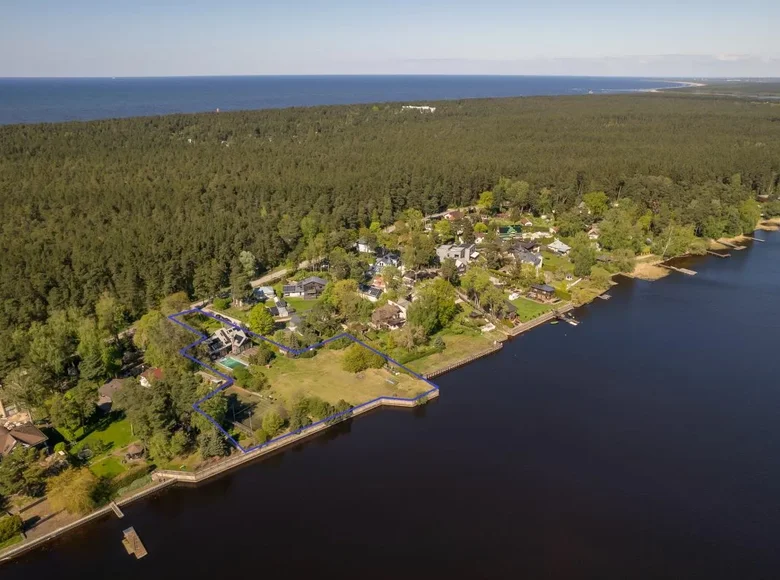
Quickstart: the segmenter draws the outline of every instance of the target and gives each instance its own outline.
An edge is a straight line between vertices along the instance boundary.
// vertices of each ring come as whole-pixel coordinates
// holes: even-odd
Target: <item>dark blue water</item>
[[[127,506],[123,521],[111,516],[0,568],[2,580],[49,578],[112,579],[218,578],[461,579],[772,579],[780,577],[780,358],[777,353],[780,317],[780,234],[760,234],[768,241],[724,259],[708,257],[685,264],[699,272],[695,278],[677,274],[656,282],[624,281],[612,290],[613,298],[576,310],[581,326],[546,325],[511,342],[500,352],[438,379],[442,397],[417,410],[382,410],[343,425],[305,444],[196,488],[171,488],[152,499]],[[131,560],[121,546],[122,529],[133,525],[150,551],[144,560]]]
[[[90,79],[0,79],[0,124],[51,122],[212,111],[218,108],[222,111],[339,104],[541,95],[563,95],[633,91],[679,86],[679,83],[656,79],[596,77],[512,76],[253,76],[249,77],[189,77]]]

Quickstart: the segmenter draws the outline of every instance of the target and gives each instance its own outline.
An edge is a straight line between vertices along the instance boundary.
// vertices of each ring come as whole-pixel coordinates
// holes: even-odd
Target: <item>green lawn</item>
[[[472,355],[486,350],[492,346],[496,340],[503,336],[496,332],[475,334],[466,333],[457,335],[444,332],[440,334],[446,345],[444,351],[426,356],[403,365],[420,374],[431,372],[459,361]]]
[[[523,297],[519,297],[511,302],[517,307],[517,315],[521,322],[527,322],[534,319],[551,310],[554,306],[547,304],[541,304]]]
[[[90,470],[98,477],[105,477],[111,479],[125,472],[127,469],[121,462],[119,458],[115,456],[109,456],[90,465]]]
[[[21,534],[18,534],[1,543],[0,544],[0,550],[4,549],[23,541],[23,538]]]
[[[91,432],[73,447],[72,452],[74,454],[78,453],[84,446],[89,446],[93,448],[102,444],[107,447],[111,446],[106,452],[114,451],[130,444],[135,438],[132,434],[132,429],[129,419],[123,418],[100,426]]]
[[[428,390],[428,385],[406,374],[394,375],[383,369],[370,369],[358,374],[342,370],[343,350],[320,349],[314,358],[290,358],[281,356],[276,358],[269,369],[263,370],[270,382],[271,392],[276,398],[289,404],[298,396],[317,396],[329,403],[335,404],[342,399],[355,406],[381,396],[393,396],[411,398]]]
[[[301,313],[309,310],[313,308],[318,302],[318,300],[309,300],[302,298],[285,298],[286,303],[295,309],[297,313]]]
[[[552,272],[557,271],[574,272],[574,265],[568,258],[548,251],[543,251],[542,255],[544,259],[543,266],[543,270],[551,271]]]

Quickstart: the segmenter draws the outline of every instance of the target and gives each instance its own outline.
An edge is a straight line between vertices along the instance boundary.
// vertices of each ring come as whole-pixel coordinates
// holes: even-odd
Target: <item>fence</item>
[[[497,342],[495,345],[483,351],[460,360],[450,365],[433,371],[424,375],[426,379],[431,379],[451,371],[496,352],[503,348],[503,342]]]

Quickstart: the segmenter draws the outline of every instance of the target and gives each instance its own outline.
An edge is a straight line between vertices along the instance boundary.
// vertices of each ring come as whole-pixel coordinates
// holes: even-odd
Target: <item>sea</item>
[[[780,233],[758,232],[761,240],[725,259],[709,256],[680,261],[697,275],[673,274],[654,283],[622,278],[610,297],[573,311],[580,325],[544,325],[509,342],[501,351],[436,379],[441,397],[416,409],[382,409],[342,424],[299,445],[196,487],[173,487],[124,508],[125,518],[107,516],[1,567],[1,579],[76,578],[83,580],[245,577],[371,579],[661,579],[750,580],[780,578],[780,358],[777,353],[780,306]],[[133,526],[150,553],[140,561],[129,557],[121,544],[122,530]]]
[[[124,78],[0,78],[0,125],[9,124],[73,121],[215,111],[224,111],[381,102],[415,102],[454,99],[548,95],[574,95],[630,92],[682,86],[682,82],[647,78],[547,76],[247,76]]]

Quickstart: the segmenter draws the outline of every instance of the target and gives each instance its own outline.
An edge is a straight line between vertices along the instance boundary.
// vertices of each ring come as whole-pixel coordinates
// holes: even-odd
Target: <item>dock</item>
[[[709,250],[707,250],[707,254],[715,256],[721,258],[726,258],[731,256],[731,254],[729,253],[722,253]]]
[[[660,264],[662,267],[682,273],[686,275],[692,276],[697,274],[697,272],[686,268],[682,268],[663,264]]]
[[[122,543],[129,555],[135,555],[136,559],[140,559],[147,555],[147,551],[133,527],[131,527],[123,531],[124,536]]]
[[[607,293],[605,293],[600,295],[597,297],[603,300],[607,300],[611,299],[611,295]]]
[[[117,504],[113,501],[109,504],[112,510],[115,514],[120,519],[124,517],[123,513]]]
[[[741,246],[734,244],[734,243],[721,240],[717,240],[717,243],[728,247],[734,250],[743,250],[747,248],[745,246]]]
[[[754,241],[763,243],[765,240],[758,238],[750,236],[743,236],[746,238]]]

